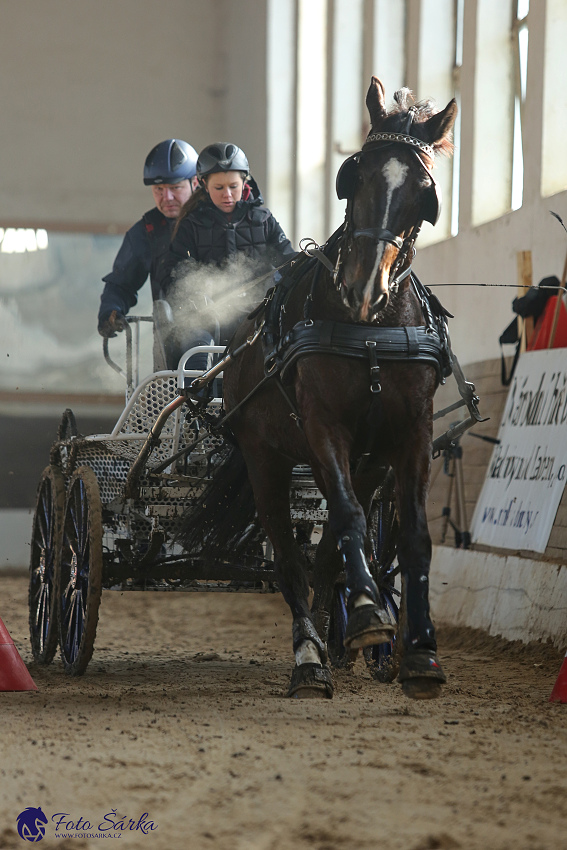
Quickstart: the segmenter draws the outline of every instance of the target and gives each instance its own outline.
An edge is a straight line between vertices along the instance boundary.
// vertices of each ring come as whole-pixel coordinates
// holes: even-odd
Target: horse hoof
[[[402,691],[408,698],[425,700],[437,698],[441,693],[441,686],[446,683],[446,678],[435,652],[427,650],[416,650],[405,654],[401,664],[398,680],[402,685]]]
[[[332,699],[334,690],[331,673],[328,667],[315,663],[310,662],[298,665],[293,669],[290,685],[287,696],[292,698],[301,699],[324,698]]]
[[[384,643],[389,643],[395,635],[395,627],[391,622],[386,611],[374,604],[369,604],[353,608],[349,613],[344,641],[344,645],[350,650],[355,650],[369,646]]]
[[[402,683],[402,692],[407,698],[419,700],[434,699],[440,697],[442,690],[442,683],[428,678],[417,678],[410,679]]]

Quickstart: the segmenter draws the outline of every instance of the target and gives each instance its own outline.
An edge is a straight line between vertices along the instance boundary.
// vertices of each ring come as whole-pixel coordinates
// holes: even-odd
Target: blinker
[[[355,153],[346,159],[342,164],[337,174],[336,181],[336,191],[339,199],[350,199],[354,192],[357,169],[360,158],[360,153]]]
[[[347,200],[351,199],[354,193],[357,171],[360,160],[360,152],[357,152],[346,159],[342,164],[337,174],[336,181],[336,190],[338,198]],[[426,169],[431,178],[432,183],[427,191],[422,214],[423,220],[435,225],[439,219],[442,199],[440,186],[423,163],[420,157],[416,154],[417,158],[422,166]]]
[[[432,177],[432,183],[427,192],[427,196],[424,204],[423,213],[423,220],[428,222],[434,225],[438,222],[441,210],[441,201],[442,203],[441,189],[436,180]]]

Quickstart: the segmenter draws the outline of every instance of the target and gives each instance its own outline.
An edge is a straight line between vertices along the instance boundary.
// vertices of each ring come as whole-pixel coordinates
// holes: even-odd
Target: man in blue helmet
[[[198,156],[194,148],[185,141],[177,139],[168,139],[155,146],[147,156],[144,167],[144,185],[151,186],[155,206],[128,230],[114,262],[112,271],[102,279],[105,283],[98,316],[98,330],[102,337],[114,337],[117,331],[122,331],[126,325],[125,315],[137,302],[137,292],[150,276],[153,301],[163,306],[162,297],[157,280],[157,269],[160,258],[168,250],[175,221],[182,207],[197,186],[196,167]],[[156,370],[176,367],[175,355],[168,351],[167,340],[154,334],[154,366]],[[154,308],[154,323],[158,318]]]

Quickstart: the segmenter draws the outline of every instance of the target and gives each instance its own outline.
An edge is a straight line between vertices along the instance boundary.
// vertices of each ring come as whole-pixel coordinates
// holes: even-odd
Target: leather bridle
[[[338,289],[342,288],[341,271],[345,251],[350,252],[354,240],[361,238],[370,238],[377,246],[382,242],[394,245],[399,251],[390,273],[389,289],[395,291],[400,283],[410,274],[412,261],[415,254],[415,243],[425,219],[435,225],[438,219],[441,203],[440,187],[420,153],[434,159],[434,150],[432,146],[410,134],[414,111],[410,109],[403,133],[383,132],[370,133],[360,151],[352,155],[342,165],[337,175],[337,197],[347,199],[347,207],[340,248],[334,271],[334,279]],[[411,150],[420,166],[431,180],[428,197],[430,207],[412,229],[409,235],[404,239],[383,228],[355,228],[352,219],[352,201],[354,196],[356,173],[363,153],[396,144],[408,146]]]

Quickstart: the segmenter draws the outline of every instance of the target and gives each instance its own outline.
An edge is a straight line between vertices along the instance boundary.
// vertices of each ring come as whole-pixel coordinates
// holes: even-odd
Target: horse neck
[[[398,291],[391,293],[389,303],[381,312],[376,323],[379,326],[389,327],[418,326],[424,324],[424,318],[421,304],[413,289],[410,276],[399,286]]]

